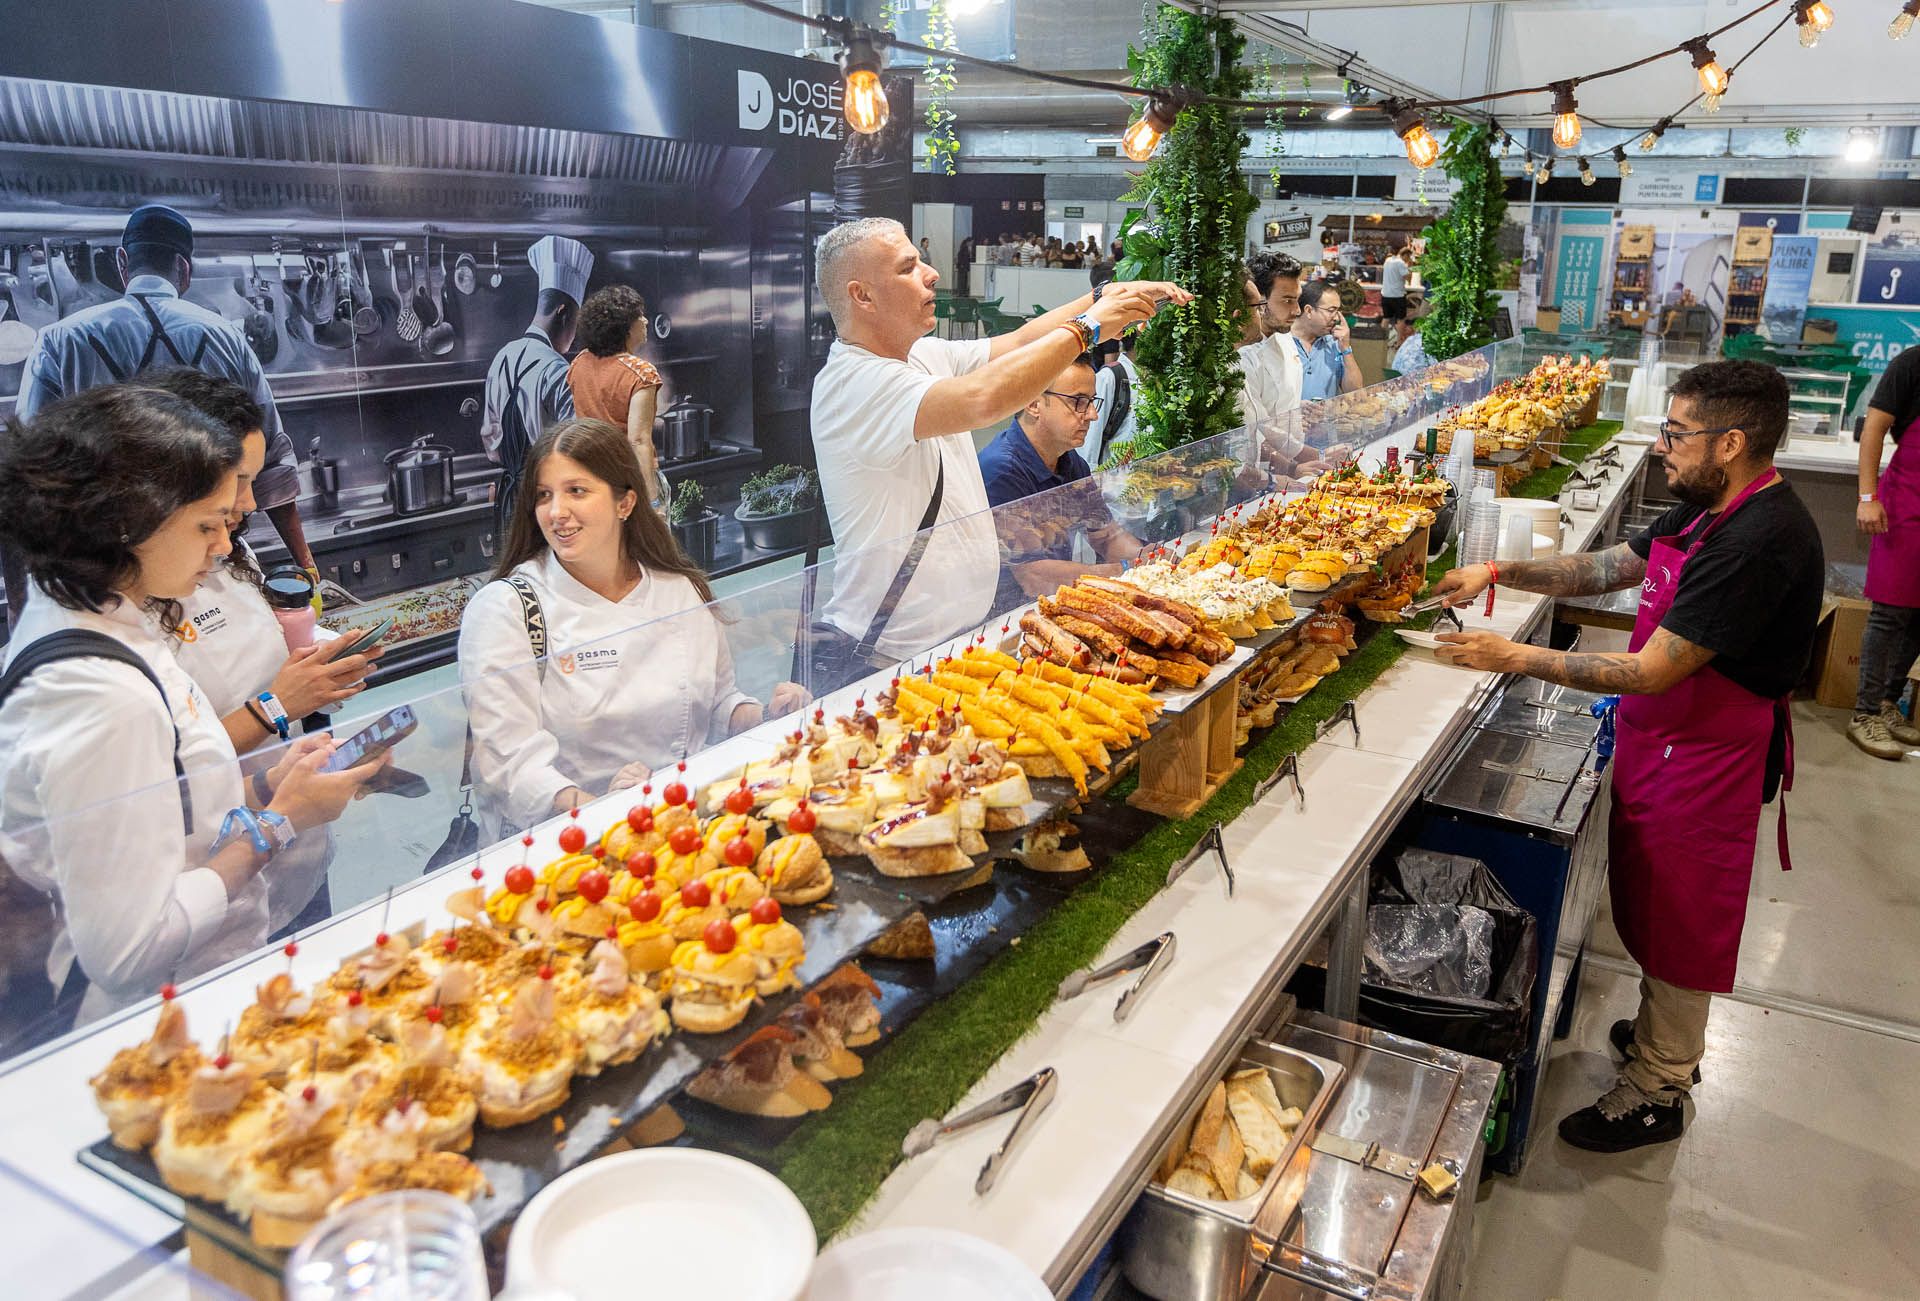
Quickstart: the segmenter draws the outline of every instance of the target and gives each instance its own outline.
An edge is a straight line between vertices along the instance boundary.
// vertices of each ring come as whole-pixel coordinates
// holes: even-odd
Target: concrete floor
[[[1615,1067],[1604,1038],[1612,1020],[1632,1015],[1637,1002],[1636,972],[1603,914],[1571,1034],[1554,1052],[1540,1134],[1521,1177],[1488,1180],[1476,1212],[1471,1298],[1482,1299],[1796,1298],[1920,1296],[1920,963],[1920,843],[1911,826],[1920,797],[1920,751],[1897,764],[1861,756],[1845,738],[1846,714],[1801,703],[1795,709],[1799,775],[1789,802],[1795,870],[1779,872],[1769,811],[1750,898],[1738,989],[1713,1005],[1703,1083],[1695,1089],[1688,1131],[1678,1143],[1612,1157],[1579,1152],[1557,1141],[1551,1126],[1610,1086]]]

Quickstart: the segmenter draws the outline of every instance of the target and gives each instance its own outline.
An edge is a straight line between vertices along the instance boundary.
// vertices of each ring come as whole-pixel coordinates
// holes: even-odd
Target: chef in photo
[[[184,297],[193,280],[195,243],[192,226],[184,216],[166,205],[148,204],[131,212],[114,258],[126,292],[121,298],[83,309],[43,329],[23,373],[14,415],[27,422],[52,401],[100,385],[125,381],[155,368],[188,367],[239,384],[260,408],[267,447],[265,463],[255,485],[257,498],[296,562],[317,576],[296,503],[299,487],[296,458],[277,411],[261,363],[247,343],[242,326]],[[30,589],[11,557],[5,567],[11,622],[17,626]]]
[[[1792,780],[1791,693],[1810,662],[1824,584],[1824,558],[1814,519],[1772,463],[1788,422],[1789,384],[1774,367],[1750,361],[1717,361],[1689,369],[1676,384],[1655,448],[1663,455],[1667,487],[1680,501],[1645,532],[1602,552],[1467,567],[1447,573],[1435,590],[1462,605],[1495,584],[1560,597],[1642,587],[1636,625],[1626,653],[1563,652],[1523,645],[1484,630],[1440,635],[1442,660],[1487,671],[1520,673],[1578,689],[1619,695],[1609,842],[1609,883],[1614,924],[1643,973],[1636,1019],[1615,1023],[1609,1038],[1626,1060],[1616,1085],[1595,1103],[1562,1119],[1559,1133],[1574,1146],[1607,1153],[1678,1139],[1685,1126],[1684,1105],[1703,1055],[1710,997],[1733,988],[1762,805]],[[1783,868],[1787,865],[1784,803],[1777,828]]]
[[[1908,347],[1893,360],[1874,391],[1860,440],[1858,525],[1871,538],[1865,593],[1872,604],[1861,644],[1858,695],[1848,734],[1857,746],[1874,757],[1897,760],[1920,741],[1920,730],[1895,705],[1920,652],[1920,347]],[[1897,450],[1883,473],[1879,466],[1887,437],[1894,438]]]
[[[555,425],[534,444],[492,581],[473,596],[462,615],[458,656],[472,733],[472,774],[482,825],[493,835],[506,835],[615,789],[633,786],[715,741],[760,724],[768,711],[736,686],[732,657],[706,578],[675,546],[664,519],[645,505],[645,477],[624,429],[605,421],[575,420]],[[798,685],[776,686],[770,708],[777,717],[807,702]],[[535,630],[544,629],[547,658],[535,662]]]
[[[812,433],[822,490],[836,549],[831,596],[811,632],[812,688],[820,694],[975,627],[991,613],[999,568],[997,542],[971,430],[995,427],[1044,393],[1073,358],[1155,312],[1162,302],[1188,303],[1192,296],[1174,284],[1150,282],[1110,283],[1007,334],[965,342],[933,338],[935,289],[938,278],[897,221],[872,217],[842,224],[820,239],[816,275],[839,335],[812,390]],[[927,539],[914,536],[937,523],[944,526]]]
[[[548,426],[576,415],[565,354],[571,350],[594,261],[592,251],[574,239],[548,235],[531,246],[527,257],[539,280],[535,313],[522,335],[502,348],[490,364],[485,386],[485,407],[481,438],[489,457],[503,468],[495,496],[496,539],[505,539],[513,512],[513,503],[528,452]]]

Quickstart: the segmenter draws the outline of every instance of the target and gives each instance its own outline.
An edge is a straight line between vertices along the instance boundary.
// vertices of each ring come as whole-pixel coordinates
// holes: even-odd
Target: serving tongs
[[[1021,1139],[1031,1132],[1039,1115],[1051,1104],[1057,1088],[1057,1074],[1054,1068],[1047,1067],[990,1099],[950,1120],[924,1120],[911,1129],[902,1144],[903,1155],[909,1159],[929,1151],[940,1139],[957,1134],[1012,1111],[1020,1112],[1002,1144],[990,1155],[977,1176],[974,1187],[976,1194],[983,1195],[991,1190],[999,1173]]]
[[[1233,871],[1225,850],[1222,824],[1216,821],[1188,853],[1170,867],[1165,882],[1168,887],[1172,885],[1206,855],[1211,854],[1217,858],[1222,869],[1228,898],[1232,898],[1235,884]]]
[[[1455,607],[1445,605],[1445,596],[1434,596],[1403,607],[1402,614],[1403,619],[1408,619],[1436,609],[1440,611],[1436,624],[1440,620],[1450,621],[1458,631],[1464,631],[1464,626]]]
[[[1063,1001],[1075,998],[1093,986],[1136,972],[1139,976],[1122,994],[1114,1007],[1113,1016],[1116,1022],[1124,1021],[1143,992],[1170,964],[1176,951],[1175,935],[1169,931],[1137,947],[1102,967],[1077,971],[1069,975],[1059,986],[1056,1000]]]

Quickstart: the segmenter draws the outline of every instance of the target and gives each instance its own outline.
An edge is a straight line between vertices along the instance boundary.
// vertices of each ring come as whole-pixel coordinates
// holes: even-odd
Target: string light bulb
[[[1622,178],[1629,177],[1633,174],[1633,168],[1626,155],[1624,146],[1616,145],[1612,151],[1612,156],[1619,174]]]
[[[1870,127],[1849,127],[1848,140],[1844,153],[1845,160],[1851,163],[1863,163],[1871,161],[1878,152],[1879,144],[1877,129]]]
[[[1393,114],[1393,128],[1405,147],[1410,162],[1418,169],[1424,170],[1430,167],[1438,160],[1440,146],[1418,111],[1410,107],[1399,107]]]
[[[1658,142],[1671,124],[1671,119],[1663,119],[1640,138],[1639,147],[1644,154],[1653,152]]]
[[[1892,40],[1902,40],[1911,33],[1920,14],[1920,0],[1906,0],[1900,11],[1889,24],[1888,33]]]
[[[1537,170],[1537,180],[1543,185],[1551,181],[1554,162],[1553,158],[1548,158],[1541,163]]]
[[[1834,14],[1830,6],[1822,0],[1794,0],[1794,18],[1797,25],[1799,43],[1806,48],[1813,48],[1824,33],[1833,26]]]
[[[858,29],[848,40],[841,56],[841,65],[844,81],[844,113],[849,126],[855,133],[871,135],[885,129],[890,117],[890,103],[879,76],[882,64],[870,33]]]
[[[1170,98],[1155,94],[1150,98],[1142,115],[1128,127],[1122,138],[1123,152],[1133,161],[1144,162],[1149,159],[1166,133],[1173,128],[1179,108]]]
[[[1596,176],[1591,167],[1590,162],[1587,158],[1583,157],[1579,161],[1580,178],[1582,186],[1591,187],[1596,183]]]
[[[1552,134],[1554,144],[1564,150],[1572,150],[1580,141],[1584,130],[1578,113],[1573,81],[1562,81],[1554,84],[1555,101],[1554,106],[1555,119]]]
[[[1717,97],[1725,93],[1730,79],[1729,74],[1718,62],[1714,51],[1708,46],[1704,37],[1700,37],[1686,43],[1683,48],[1690,54],[1703,95]]]
[[[1534,178],[1536,171],[1535,163],[1530,156],[1524,162],[1522,168],[1523,174],[1529,179]]]

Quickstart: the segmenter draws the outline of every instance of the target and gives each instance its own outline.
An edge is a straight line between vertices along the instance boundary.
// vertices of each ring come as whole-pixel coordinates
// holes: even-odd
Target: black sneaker
[[[1614,1022],[1609,1033],[1609,1039],[1615,1050],[1622,1058],[1634,1057],[1634,1021],[1625,1019]],[[1696,1084],[1701,1083],[1702,1075],[1697,1065],[1692,1072],[1692,1082]]]
[[[1590,1106],[1563,1117],[1558,1128],[1560,1137],[1571,1145],[1589,1151],[1615,1153],[1679,1139],[1685,1128],[1684,1103],[1677,1101],[1666,1103],[1655,1102],[1623,1081]]]

